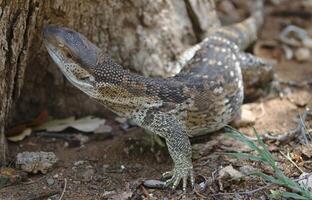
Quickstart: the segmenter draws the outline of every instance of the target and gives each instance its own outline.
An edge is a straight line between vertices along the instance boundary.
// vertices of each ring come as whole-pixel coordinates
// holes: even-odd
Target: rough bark
[[[74,0],[70,1],[60,0],[34,0],[4,1],[0,0],[1,42],[4,46],[0,51],[0,69],[1,75],[0,79],[1,111],[0,120],[7,121],[12,102],[16,102],[14,109],[14,122],[31,118],[43,110],[48,110],[51,115],[56,116],[95,114],[103,114],[107,113],[104,108],[91,100],[68,83],[48,56],[42,42],[41,31],[46,24],[55,24],[72,28],[82,33],[108,53],[120,64],[145,75],[156,76],[167,76],[172,75],[172,69],[166,64],[174,60],[183,50],[197,42],[200,37],[212,26],[219,23],[213,8],[212,0],[186,0],[182,1],[172,0],[131,0],[127,1],[119,0],[100,0],[86,1]],[[16,100],[21,90],[21,94],[17,102]]]
[[[0,156],[0,162],[6,159],[6,145],[4,135],[4,128],[7,123],[9,112],[14,102],[19,95],[23,84],[24,74],[29,56],[29,47],[32,40],[32,30],[34,30],[34,17],[37,11],[33,2],[25,0],[19,1],[0,1]]]

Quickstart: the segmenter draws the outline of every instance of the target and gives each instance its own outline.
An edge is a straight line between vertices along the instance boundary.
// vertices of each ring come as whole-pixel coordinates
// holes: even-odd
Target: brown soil
[[[141,185],[142,181],[149,179],[159,179],[161,173],[171,169],[172,163],[165,147],[156,146],[152,147],[145,133],[140,128],[132,128],[128,131],[122,131],[118,123],[111,120],[114,135],[114,139],[100,139],[90,136],[90,141],[83,146],[73,147],[66,147],[65,140],[32,136],[19,143],[9,143],[12,160],[18,152],[31,151],[51,151],[55,152],[60,161],[48,174],[29,175],[22,182],[0,189],[0,199],[59,199],[66,183],[63,199],[126,199],[130,197],[134,199],[262,199],[266,199],[271,189],[279,189],[272,187],[247,195],[237,193],[240,192],[249,191],[263,186],[264,182],[259,179],[247,177],[239,181],[227,181],[222,183],[223,190],[217,180],[212,180],[212,174],[223,167],[231,165],[236,169],[242,166],[250,165],[268,172],[268,167],[261,166],[257,163],[238,160],[225,156],[224,152],[235,150],[247,151],[246,147],[222,134],[213,134],[204,142],[193,144],[194,161],[193,161],[198,183],[204,176],[209,184],[204,192],[191,192],[190,188],[185,194],[180,190],[175,191],[155,189],[149,189]],[[285,84],[281,84],[274,87],[270,94],[252,103],[253,112],[257,119],[254,126],[261,134],[268,130],[274,134],[282,134],[296,127],[297,123],[295,120],[298,114],[303,113],[306,108],[312,109],[312,85],[304,87],[295,87]],[[262,31],[260,41],[275,41],[283,27],[288,24],[294,24],[311,31],[312,13],[305,15],[300,14],[304,1],[297,1],[289,0],[279,5],[266,4],[266,23]],[[275,68],[277,79],[289,82],[301,83],[312,80],[312,60],[307,62],[287,61],[282,56]],[[286,174],[295,179],[302,173],[280,154],[279,151],[297,153],[302,159],[294,160],[304,171],[308,172],[312,170],[311,162],[296,150],[302,148],[295,140],[284,144],[280,144],[271,142],[269,148],[273,153]],[[252,134],[251,127],[240,129],[247,134]],[[236,193],[227,195],[213,196],[218,193]],[[54,183],[50,186],[47,182],[48,179],[53,179]]]

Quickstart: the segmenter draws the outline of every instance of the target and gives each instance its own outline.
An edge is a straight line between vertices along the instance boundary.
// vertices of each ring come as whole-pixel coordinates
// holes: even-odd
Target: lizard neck
[[[119,115],[128,117],[134,112],[138,109],[142,108],[146,108],[155,106],[159,106],[162,104],[161,100],[157,99],[157,96],[150,95],[149,92],[151,86],[157,84],[161,84],[162,79],[157,79],[149,78],[129,72],[106,56],[93,70],[93,74],[96,80],[96,87],[95,85],[97,95],[95,97],[99,102],[103,104],[109,109]]]

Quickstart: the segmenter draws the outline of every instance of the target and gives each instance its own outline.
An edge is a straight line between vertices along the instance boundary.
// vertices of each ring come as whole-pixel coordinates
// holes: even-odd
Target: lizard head
[[[102,51],[81,34],[70,29],[61,27],[49,26],[44,28],[43,32],[44,42],[47,49],[49,53],[53,60],[58,66],[67,79],[75,86],[92,97],[94,97],[96,93],[96,82],[93,70],[97,65],[99,54]]]

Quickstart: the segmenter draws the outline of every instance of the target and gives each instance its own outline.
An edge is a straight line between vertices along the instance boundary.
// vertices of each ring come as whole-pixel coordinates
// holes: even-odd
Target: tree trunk
[[[60,0],[27,0],[11,1],[7,0],[0,3],[1,15],[1,25],[0,29],[3,33],[1,38],[4,48],[0,50],[3,58],[4,74],[0,79],[1,85],[0,94],[4,97],[1,101],[1,115],[0,120],[7,121],[12,102],[18,102],[12,107],[14,111],[13,123],[33,117],[43,110],[48,110],[50,115],[57,116],[96,114],[105,115],[107,111],[68,83],[56,66],[50,59],[46,50],[43,46],[41,32],[43,27],[49,23],[72,28],[85,35],[115,59],[118,63],[133,70],[148,76],[171,76],[173,71],[168,63],[173,62],[182,51],[194,44],[213,26],[219,25],[212,0],[186,0],[182,1],[170,0],[131,0],[127,1],[119,0],[100,0],[86,1],[74,0],[70,1]],[[21,90],[21,96],[16,100]]]
[[[37,11],[33,2],[25,0],[17,1],[12,1],[0,1],[0,75],[0,163],[3,163],[6,157],[7,151],[7,147],[4,135],[4,127],[7,125],[9,113],[14,101],[18,98],[23,84],[24,74],[29,56],[29,48],[32,41],[32,33],[35,28],[35,18]]]

